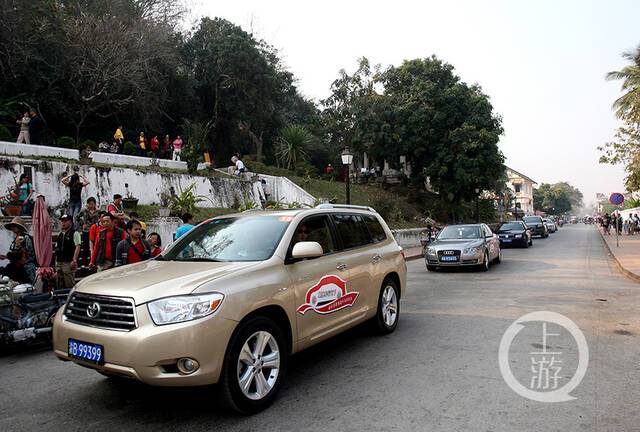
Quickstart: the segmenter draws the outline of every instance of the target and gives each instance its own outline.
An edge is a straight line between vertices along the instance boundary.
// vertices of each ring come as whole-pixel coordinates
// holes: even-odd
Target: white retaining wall
[[[426,228],[414,228],[410,229],[405,229],[391,230],[397,242],[400,246],[404,248],[420,246],[420,233],[426,230]]]
[[[31,156],[42,157],[58,157],[75,160],[79,160],[79,151],[75,149],[62,148],[28,144],[21,144],[3,141],[0,141],[0,154],[12,156],[25,157]]]
[[[260,196],[256,193],[258,188],[249,181],[233,178],[206,177],[183,174],[148,172],[139,171],[131,168],[101,168],[88,165],[79,165],[79,173],[85,176],[90,183],[83,191],[83,200],[92,195],[97,198],[99,207],[105,207],[110,201],[115,193],[125,194],[125,184],[128,184],[128,189],[131,194],[139,199],[139,204],[148,205],[159,204],[161,192],[168,192],[171,186],[178,193],[195,182],[194,193],[208,198],[196,205],[200,207],[217,208],[231,208],[248,200],[260,205]],[[64,162],[31,160],[22,158],[6,157],[0,159],[0,185],[9,185],[28,167],[32,167],[34,190],[39,194],[44,195],[49,207],[64,206],[68,198],[68,189],[59,182],[65,172],[70,172],[72,165]]]

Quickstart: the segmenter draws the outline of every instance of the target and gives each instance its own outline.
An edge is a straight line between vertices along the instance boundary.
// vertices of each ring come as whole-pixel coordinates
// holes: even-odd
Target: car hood
[[[512,230],[500,230],[496,231],[496,234],[521,234],[525,232],[525,230],[523,229],[516,229]]]
[[[204,283],[223,277],[258,264],[254,262],[184,262],[151,260],[144,262],[120,267],[95,274],[84,279],[77,284],[75,289],[81,293],[127,297],[133,298],[137,305],[156,299],[169,296],[189,294]]]
[[[482,239],[455,239],[453,240],[437,240],[430,244],[429,247],[434,247],[438,249],[445,249],[453,247],[458,248],[463,248],[480,246],[483,242]]]

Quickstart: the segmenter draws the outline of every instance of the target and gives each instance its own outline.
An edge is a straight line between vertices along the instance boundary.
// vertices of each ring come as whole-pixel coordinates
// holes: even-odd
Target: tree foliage
[[[617,129],[614,139],[599,148],[602,153],[599,163],[622,164],[627,174],[625,181],[626,188],[630,191],[640,190],[640,46],[634,50],[626,52],[622,55],[630,64],[618,71],[612,71],[607,74],[607,80],[622,80],[623,95],[614,102],[613,107],[617,116],[624,123]]]
[[[277,142],[277,155],[284,168],[290,170],[295,168],[298,162],[305,161],[309,159],[309,152],[314,141],[314,137],[305,127],[297,125],[289,125],[281,130]]]
[[[400,156],[404,156],[413,169],[412,181],[419,186],[428,179],[433,189],[438,192],[442,202],[452,208],[462,200],[473,200],[477,194],[474,190],[496,190],[504,174],[504,158],[497,145],[502,130],[500,117],[494,114],[489,99],[477,85],[466,85],[454,72],[454,67],[434,57],[406,61],[401,65],[383,70],[379,67],[371,68],[367,59],[360,59],[358,68],[352,76],[343,71],[332,86],[332,95],[323,102],[330,140],[337,146],[349,145],[360,151],[365,151],[376,160],[388,162],[398,168]]]
[[[549,214],[555,215],[559,215],[575,211],[583,207],[583,195],[581,191],[566,182],[560,182],[552,184],[543,183],[533,191],[534,209],[543,211]]]

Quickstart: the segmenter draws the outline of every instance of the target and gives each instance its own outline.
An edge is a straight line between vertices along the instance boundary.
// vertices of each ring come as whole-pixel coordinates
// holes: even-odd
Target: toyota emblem
[[[95,302],[87,306],[86,313],[89,318],[93,318],[93,319],[97,318],[100,314],[101,310],[99,303]]]

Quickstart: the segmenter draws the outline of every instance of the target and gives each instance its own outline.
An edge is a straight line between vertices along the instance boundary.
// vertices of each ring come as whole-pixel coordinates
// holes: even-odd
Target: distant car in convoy
[[[501,247],[512,246],[517,246],[526,248],[533,245],[531,232],[524,222],[520,221],[511,221],[509,222],[505,222],[499,225],[495,232],[497,234]]]
[[[499,263],[501,259],[501,251],[499,239],[486,224],[465,224],[463,225],[451,225],[444,228],[439,234],[435,241],[427,247],[425,258],[427,269],[431,271],[445,267],[465,267],[469,266],[476,267],[483,271],[487,271],[491,262]]]
[[[552,220],[548,218],[544,218],[543,221],[547,227],[549,233],[554,233],[557,231],[557,227],[556,223]]]
[[[549,231],[541,216],[524,216],[523,221],[527,227],[531,229],[532,236],[538,236],[542,238],[545,238],[549,236]]]

